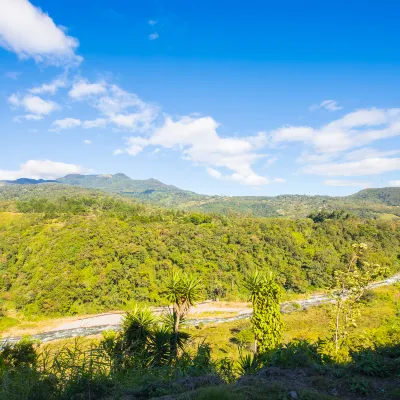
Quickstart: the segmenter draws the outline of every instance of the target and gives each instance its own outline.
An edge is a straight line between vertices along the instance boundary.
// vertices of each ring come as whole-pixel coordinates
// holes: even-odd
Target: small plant
[[[366,396],[371,393],[371,386],[369,382],[363,379],[353,378],[350,382],[350,391],[358,395],[365,396]]]
[[[261,367],[257,354],[253,353],[249,353],[243,354],[243,352],[241,348],[239,348],[239,352],[238,369],[240,375],[244,375],[253,374],[258,371]]]
[[[304,367],[316,363],[322,363],[321,357],[318,351],[317,345],[308,342],[304,340],[298,340],[284,345],[265,355],[265,360],[268,365],[286,368]]]
[[[390,375],[390,372],[386,365],[384,357],[378,354],[374,351],[370,349],[366,349],[358,353],[353,353],[353,361],[355,370],[365,375],[375,377],[385,377]]]

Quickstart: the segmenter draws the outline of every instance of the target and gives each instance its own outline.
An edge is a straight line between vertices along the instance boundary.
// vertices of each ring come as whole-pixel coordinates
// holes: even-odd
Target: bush
[[[285,368],[304,367],[316,363],[322,363],[321,355],[318,352],[317,345],[308,342],[304,340],[298,340],[281,346],[271,352],[266,354],[265,359],[265,363],[269,366],[273,366]]]
[[[386,377],[390,375],[389,369],[384,357],[371,349],[367,349],[352,355],[354,368],[356,371],[368,376],[379,377]]]
[[[365,396],[367,396],[371,391],[371,386],[369,382],[363,379],[353,378],[350,382],[350,391],[358,395]]]

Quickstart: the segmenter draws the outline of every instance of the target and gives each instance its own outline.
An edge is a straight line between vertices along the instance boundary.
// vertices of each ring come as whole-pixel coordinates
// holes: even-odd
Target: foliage
[[[314,343],[310,343],[305,340],[295,340],[293,341],[282,345],[265,356],[264,363],[269,366],[273,366],[285,368],[291,368],[311,366],[316,363],[322,363],[322,358],[318,350],[318,345]]]
[[[13,188],[7,192],[7,204],[3,207],[9,212],[0,212],[0,292],[6,309],[14,308],[28,315],[70,315],[96,312],[121,308],[128,302],[164,303],[165,282],[174,269],[203,278],[203,297],[236,300],[247,298],[241,278],[252,270],[266,271],[268,266],[275,272],[277,281],[287,291],[301,293],[325,287],[333,282],[335,269],[344,267],[348,262],[353,241],[369,244],[371,262],[390,268],[391,274],[399,269],[400,222],[365,221],[356,218],[344,219],[329,219],[316,223],[309,219],[294,220],[284,219],[258,219],[229,216],[207,215],[199,219],[198,214],[160,209],[92,190],[53,184],[26,185],[25,191]]]
[[[348,353],[348,336],[352,328],[357,327],[356,323],[357,319],[360,315],[360,302],[371,282],[386,272],[385,268],[377,264],[371,264],[363,259],[368,246],[364,243],[360,244],[353,244],[354,253],[346,269],[335,271],[335,283],[331,292],[332,304],[330,311],[332,316],[331,331],[331,336],[324,342],[324,351],[326,355],[333,357],[338,361],[346,360]]]
[[[282,336],[283,324],[281,319],[280,304],[282,293],[282,289],[275,281],[273,275],[270,271],[264,274],[257,271],[245,279],[245,286],[250,291],[253,308],[253,315],[251,319],[252,326],[256,342],[255,347],[255,352],[263,353],[275,348],[280,344]]]
[[[50,190],[72,190],[87,188],[96,189],[160,206],[199,212],[216,213],[228,215],[232,214],[259,217],[284,217],[297,218],[321,212],[327,214],[344,210],[364,218],[383,218],[395,219],[399,216],[400,194],[400,189],[395,187],[363,190],[351,196],[341,197],[294,195],[282,195],[274,197],[256,196],[208,196],[180,189],[174,186],[165,184],[154,179],[142,180],[133,180],[123,174],[107,175],[84,175],[72,174],[53,182],[42,183],[38,181],[24,179],[12,182],[3,182],[4,186],[0,183],[0,203],[3,196],[11,192],[19,197],[31,189],[37,192]],[[198,214],[193,214],[193,223],[204,218]]]

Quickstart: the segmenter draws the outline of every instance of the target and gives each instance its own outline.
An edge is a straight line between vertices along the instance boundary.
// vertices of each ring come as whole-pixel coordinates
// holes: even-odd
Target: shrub
[[[352,355],[354,368],[356,371],[368,376],[379,377],[386,377],[390,375],[390,373],[384,357],[371,349],[367,349]]]
[[[316,363],[322,363],[321,355],[318,352],[317,345],[308,342],[304,340],[300,340],[292,342],[283,345],[269,353],[265,357],[265,363],[270,366],[275,366],[285,368],[304,367]]]

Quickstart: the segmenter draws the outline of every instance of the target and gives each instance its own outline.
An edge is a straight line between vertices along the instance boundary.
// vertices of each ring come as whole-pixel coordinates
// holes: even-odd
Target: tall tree
[[[251,299],[253,306],[253,315],[251,319],[253,331],[255,336],[255,353],[263,353],[276,347],[280,344],[282,336],[283,324],[281,319],[280,304],[282,293],[280,285],[275,282],[272,272],[262,273],[258,271],[245,278],[245,285],[251,294]]]

